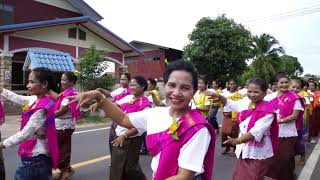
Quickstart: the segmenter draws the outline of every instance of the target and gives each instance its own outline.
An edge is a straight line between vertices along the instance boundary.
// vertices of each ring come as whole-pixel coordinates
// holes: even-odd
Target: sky
[[[280,44],[285,50],[287,54],[297,57],[304,69],[304,74],[308,73],[320,75],[320,0],[84,0],[105,18],[100,23],[119,36],[128,42],[135,40],[151,43],[183,50],[184,45],[188,44],[188,36],[195,27],[195,24],[203,17],[210,17],[214,18],[225,13],[228,18],[232,18],[238,23],[242,24],[255,35],[266,33],[270,34],[279,40]]]

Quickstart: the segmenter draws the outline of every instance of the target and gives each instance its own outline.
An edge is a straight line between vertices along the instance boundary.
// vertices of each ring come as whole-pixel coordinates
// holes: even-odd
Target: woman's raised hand
[[[217,98],[221,97],[219,96],[221,95],[215,92],[207,91],[203,93],[205,94],[203,95],[209,96],[214,99]]]
[[[67,97],[72,100],[67,104],[70,104],[77,101],[78,103],[78,107],[87,105],[88,104],[92,101],[95,100],[98,102],[100,102],[104,97],[104,95],[100,92],[96,90],[91,90],[93,91],[88,91],[80,93],[79,93],[75,96]]]

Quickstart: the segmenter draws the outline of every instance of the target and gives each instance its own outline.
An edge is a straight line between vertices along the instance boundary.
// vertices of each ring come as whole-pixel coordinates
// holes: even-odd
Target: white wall
[[[117,52],[121,53],[121,51],[117,48],[108,42],[93,33],[85,28],[81,26],[79,26],[82,30],[86,32],[86,39],[85,41],[76,39],[68,38],[68,29],[70,28],[77,27],[77,26],[73,24],[71,25],[65,25],[49,27],[44,28],[34,29],[24,31],[20,31],[13,34],[10,36],[14,36],[29,39],[38,40],[42,41],[68,45],[72,46],[76,46],[84,48],[90,48],[91,45],[95,45],[98,50],[106,50],[110,52]]]

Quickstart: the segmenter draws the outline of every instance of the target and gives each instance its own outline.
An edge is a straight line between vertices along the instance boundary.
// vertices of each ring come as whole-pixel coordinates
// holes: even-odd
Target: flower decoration
[[[75,69],[71,71],[74,75],[78,77],[79,75],[79,71],[78,71]]]
[[[233,100],[231,101],[236,101],[241,99],[241,94],[239,92],[235,92],[237,93],[233,93],[235,94],[229,97],[229,99]]]
[[[180,127],[181,123],[174,115],[173,117],[173,121],[170,127],[169,128],[168,134],[170,134],[175,140],[179,140],[179,138],[177,132],[178,128]]]
[[[249,105],[249,109],[255,109],[256,108],[256,104],[254,103],[250,103]]]
[[[29,106],[27,105],[23,105],[22,107],[22,111],[25,112],[27,112],[29,110]]]
[[[134,98],[132,98],[129,103],[130,104],[132,105],[134,102]]]

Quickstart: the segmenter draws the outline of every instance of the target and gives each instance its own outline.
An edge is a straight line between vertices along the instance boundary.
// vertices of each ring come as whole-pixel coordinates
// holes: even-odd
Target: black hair
[[[122,74],[123,75],[124,75],[129,82],[131,79],[131,74],[127,72]]]
[[[132,79],[136,80],[139,85],[143,87],[143,91],[146,91],[147,89],[147,82],[143,76],[139,76],[138,74],[138,76],[134,76]]]
[[[287,74],[284,72],[278,72],[276,75],[276,80],[275,78],[276,82],[279,82],[281,80],[279,79],[286,78],[288,79]]]
[[[206,84],[204,85],[207,85],[207,81],[205,77],[203,76],[199,76],[198,79],[198,81],[201,80]]]
[[[318,84],[314,81],[312,81],[308,83],[310,87],[310,83],[312,83],[316,86],[314,87],[318,87]]]
[[[68,72],[64,72],[63,75],[65,75],[67,77],[68,81],[73,82],[74,85],[76,83],[78,78],[75,74],[75,73],[70,71]]]
[[[38,79],[41,83],[45,83],[43,82],[47,81],[48,85],[47,89],[50,90],[56,90],[57,88],[56,80],[56,76],[54,74],[50,69],[43,67],[36,67],[38,68],[34,68],[32,71],[34,74],[36,79]]]
[[[303,88],[301,80],[297,79],[291,79],[290,81],[290,85],[291,83],[295,83],[299,84],[300,88]]]
[[[155,79],[151,78],[149,78],[146,80],[151,82],[150,83],[156,87],[157,83]]]
[[[230,83],[231,82],[233,81],[237,86],[237,83],[235,79],[230,79],[228,81],[228,86]]]
[[[190,63],[186,61],[182,60],[178,60],[169,64],[165,70],[163,76],[165,84],[166,83],[168,82],[170,74],[174,71],[177,71],[182,70],[187,72],[191,74],[192,78],[192,83],[194,92],[197,91],[198,87],[198,74],[194,66]]]
[[[253,78],[251,78],[248,83],[249,85],[252,84],[259,86],[262,91],[265,92],[266,92],[268,88],[268,84],[267,83],[264,79],[255,77]]]
[[[306,86],[309,87],[309,84],[304,80],[301,81],[301,86],[302,88]]]

